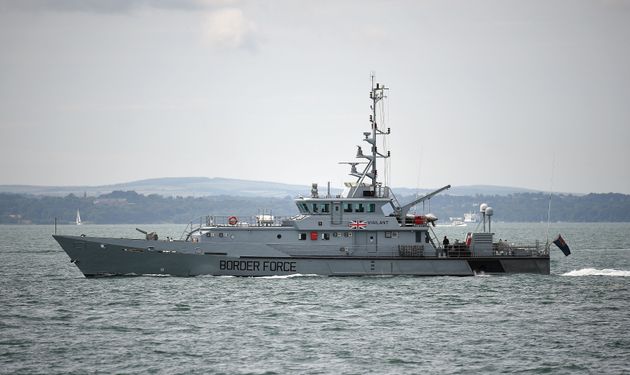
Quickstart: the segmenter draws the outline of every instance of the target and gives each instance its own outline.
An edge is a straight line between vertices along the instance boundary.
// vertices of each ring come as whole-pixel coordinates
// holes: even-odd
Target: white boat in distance
[[[475,223],[479,222],[479,217],[476,213],[470,212],[464,214],[464,218],[463,222],[466,223]]]

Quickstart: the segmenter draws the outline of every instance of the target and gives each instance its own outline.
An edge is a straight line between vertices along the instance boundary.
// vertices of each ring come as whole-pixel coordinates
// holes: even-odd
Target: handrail
[[[492,244],[492,255],[479,255],[475,254],[474,249],[468,246],[464,243],[457,243],[445,246],[441,246],[437,249],[444,251],[448,257],[474,257],[497,256],[533,257],[536,256],[546,255],[548,254],[543,245],[542,247],[538,241],[533,245],[521,245],[511,244],[504,242],[496,242]]]
[[[187,224],[182,233],[180,237],[180,240],[188,240],[190,234],[193,230],[192,220],[191,222]],[[190,231],[188,230],[189,226],[191,228]]]
[[[179,239],[186,240],[190,239],[191,234],[200,231],[204,228],[214,227],[231,228],[254,227],[292,227],[293,222],[303,219],[305,215],[283,216],[274,216],[265,214],[263,215],[257,215],[242,217],[238,217],[234,215],[211,215],[199,218],[198,220],[188,223]]]

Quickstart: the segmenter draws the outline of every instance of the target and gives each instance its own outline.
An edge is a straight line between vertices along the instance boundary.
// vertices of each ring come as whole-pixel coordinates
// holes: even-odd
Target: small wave
[[[230,275],[218,275],[206,274],[202,274],[200,275],[196,275],[195,278],[202,278],[200,279],[207,278],[235,278],[238,276]]]
[[[483,271],[478,271],[480,272],[474,271],[473,270],[473,275],[476,277],[491,277],[491,275],[487,274]]]
[[[605,276],[626,277],[630,277],[630,271],[623,270],[609,269],[584,268],[579,270],[574,270],[563,274],[560,276]]]
[[[282,275],[262,276],[259,278],[264,279],[285,279],[297,277],[315,277],[320,275],[314,274],[301,274],[297,273],[299,274]]]
[[[149,277],[170,277],[173,275],[167,274],[142,274],[142,276]],[[133,274],[134,273],[130,274],[126,274],[125,276],[137,276],[137,274]]]

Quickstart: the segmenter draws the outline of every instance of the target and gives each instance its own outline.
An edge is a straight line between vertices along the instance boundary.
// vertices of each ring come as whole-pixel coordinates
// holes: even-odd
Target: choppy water
[[[144,277],[85,279],[51,238],[52,226],[0,226],[0,373],[51,373],[311,374],[530,373],[535,374],[630,373],[630,224],[553,224],[552,234],[561,232],[574,252],[567,259],[557,250],[552,254],[552,275],[524,275],[469,277],[282,277],[260,278],[213,277],[180,278],[170,277]],[[546,224],[492,224],[497,236],[515,243],[534,238],[545,239]],[[87,226],[61,226],[60,232],[96,235],[137,236],[133,226]],[[150,226],[164,236],[179,237],[183,226]],[[466,228],[436,228],[436,234],[462,239]]]

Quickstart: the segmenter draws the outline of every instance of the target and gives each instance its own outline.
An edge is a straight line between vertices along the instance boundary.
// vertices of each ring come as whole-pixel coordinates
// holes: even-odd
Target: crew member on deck
[[[444,235],[443,243],[444,255],[446,255],[448,251],[448,249],[450,242],[446,235],[445,237]]]

